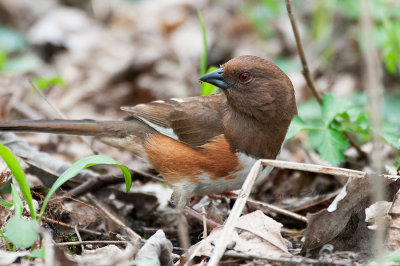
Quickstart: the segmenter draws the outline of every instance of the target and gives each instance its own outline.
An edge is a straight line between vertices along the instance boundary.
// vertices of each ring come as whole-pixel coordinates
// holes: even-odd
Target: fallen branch
[[[121,244],[125,245],[129,243],[131,243],[131,241],[114,241],[102,240],[99,240],[95,241],[82,241],[68,242],[58,243],[54,243],[55,246],[63,246],[80,245],[97,244]]]

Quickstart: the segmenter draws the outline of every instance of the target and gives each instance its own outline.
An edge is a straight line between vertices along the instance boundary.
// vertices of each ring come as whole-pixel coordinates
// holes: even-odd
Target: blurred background
[[[133,105],[153,100],[204,94],[198,79],[201,73],[201,59],[204,54],[203,36],[201,26],[205,28],[208,50],[206,68],[217,66],[238,55],[249,54],[260,56],[272,60],[288,74],[294,85],[299,106],[299,115],[304,121],[313,123],[321,117],[321,109],[308,88],[301,72],[302,69],[284,1],[271,0],[255,1],[242,1],[134,0],[95,1],[56,0],[1,0],[0,5],[0,91],[1,119],[22,119],[55,118],[58,114],[32,89],[31,80],[67,118],[119,119],[125,115],[118,108],[123,105]],[[292,0],[293,8],[311,71],[320,93],[328,92],[363,107],[366,102],[366,97],[363,76],[365,65],[359,20],[360,14],[359,1],[335,0],[328,1],[310,0]],[[400,124],[400,2],[395,0],[371,0],[374,23],[373,34],[367,41],[373,42],[379,52],[381,69],[376,69],[377,73],[382,73],[382,89],[385,95],[384,112],[387,134],[385,138],[392,147],[398,148],[398,128]],[[360,120],[356,127],[347,130],[358,135],[353,140],[360,145],[367,144],[371,137],[370,128],[364,123],[368,118],[368,114],[355,118]],[[299,137],[305,147],[317,149],[321,138],[308,133],[310,140]],[[337,164],[344,161],[344,157],[331,159],[321,156],[330,163]],[[202,15],[204,25],[199,21],[197,10]],[[304,155],[299,155],[296,161],[305,161]]]
[[[236,0],[59,0],[0,0],[0,120],[59,118],[58,114],[33,87],[35,87],[68,119],[90,119],[105,120],[122,119],[126,114],[120,110],[120,106],[143,103],[158,99],[199,95],[213,92],[213,88],[200,85],[199,78],[210,67],[217,67],[235,56],[250,54],[270,59],[286,72],[295,87],[299,113],[287,137],[292,137],[280,154],[282,160],[329,165],[339,165],[353,169],[367,170],[371,163],[366,158],[373,148],[371,140],[374,134],[368,109],[369,102],[366,90],[365,42],[372,43],[378,52],[379,66],[375,71],[382,84],[376,88],[383,94],[380,137],[384,143],[381,150],[386,172],[396,174],[400,165],[399,155],[400,123],[400,0],[369,0],[373,25],[372,34],[363,40],[360,20],[361,8],[357,0],[292,0],[292,6],[311,72],[319,92],[325,95],[321,105],[313,96],[304,79],[294,36],[283,0],[240,1]],[[346,180],[326,175],[275,170],[268,182],[258,185],[254,197],[304,214],[326,208]],[[23,136],[31,145],[65,160],[72,161],[94,153],[80,138],[34,134]],[[96,142],[94,150],[110,156],[133,169],[147,169],[149,167],[129,154]],[[286,227],[305,228],[304,224],[283,220]],[[152,216],[147,213],[139,219],[148,219],[147,223],[156,228]],[[207,53],[204,48],[205,35],[207,42]],[[164,203],[170,198],[164,195]],[[299,244],[301,235],[296,238]]]

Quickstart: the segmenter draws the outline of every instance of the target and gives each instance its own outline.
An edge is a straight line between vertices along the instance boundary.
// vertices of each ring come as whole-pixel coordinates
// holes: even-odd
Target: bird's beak
[[[225,80],[222,74],[223,74],[223,68],[220,68],[216,70],[206,74],[200,78],[201,81],[209,83],[218,87],[222,89],[226,89],[230,86],[229,85]]]

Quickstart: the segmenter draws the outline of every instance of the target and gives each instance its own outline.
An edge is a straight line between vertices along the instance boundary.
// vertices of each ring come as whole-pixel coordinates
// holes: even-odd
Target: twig
[[[271,262],[279,263],[279,265],[350,265],[347,263],[337,263],[331,260],[327,261],[323,261],[319,260],[296,256],[291,257],[269,258],[261,257],[252,255],[238,254],[234,254],[230,252],[226,254],[223,256],[228,257],[241,259],[250,260],[261,260]]]
[[[55,220],[54,220],[50,218],[43,217],[42,220],[56,225],[62,226],[67,228],[74,229],[75,227],[65,223]],[[94,235],[101,236],[105,235],[105,234],[100,232],[91,230],[89,229],[81,228],[77,227],[77,229],[78,231]]]
[[[380,69],[381,67],[379,61],[377,52],[374,46],[374,42],[369,41],[370,36],[373,36],[374,32],[373,26],[374,22],[371,13],[371,4],[369,1],[361,0],[360,19],[363,41],[365,46],[363,50],[363,58],[365,59],[366,71],[364,75],[364,80],[369,98],[368,108],[371,115],[371,124],[373,129],[372,142],[373,145],[371,153],[371,157],[372,167],[376,173],[380,173],[383,169],[384,156],[382,152],[383,148],[382,142],[379,136],[381,131],[382,119],[382,109],[381,102],[383,101]],[[375,230],[374,241],[374,254],[378,259],[378,263],[383,261],[379,260],[383,252],[384,234],[385,234],[383,230],[377,229],[379,230]],[[374,183],[374,201],[381,201],[385,199],[385,190],[383,180],[377,175],[372,175]]]
[[[74,229],[79,241],[82,242],[82,239],[77,228],[77,225],[75,225]],[[82,251],[84,251],[85,250],[84,245],[81,245]]]
[[[89,194],[86,195],[97,207],[115,223],[122,227],[122,229],[126,231],[130,237],[130,238],[134,240],[138,240],[142,242],[143,242],[147,241],[140,236],[140,235],[135,232],[130,228],[124,224],[121,220],[112,214],[105,205],[96,199],[93,195],[89,193]]]
[[[178,209],[180,210],[176,210],[176,218],[178,230],[178,236],[180,244],[180,245],[185,251],[189,249],[190,245],[190,243],[188,231],[188,226],[187,221],[185,217],[184,213],[182,209]]]
[[[348,177],[356,177],[361,178],[365,177],[366,173],[365,172],[349,169],[336,167],[332,167],[312,164],[301,163],[284,161],[265,159],[260,159],[262,165],[267,166],[271,166],[280,168],[296,170],[312,172],[341,176]]]
[[[293,15],[291,4],[290,0],[285,0],[288,14],[291,24],[300,58],[302,64],[303,70],[302,72],[304,76],[308,86],[319,103],[322,104],[322,98],[317,89],[314,81],[311,75],[306,58],[303,47],[301,39],[298,31],[297,24]],[[349,141],[350,145],[355,148],[358,154],[363,158],[368,158],[368,155],[363,151],[361,149],[351,138],[347,132],[343,132],[343,133]]]
[[[320,165],[302,163],[283,161],[267,159],[260,159],[262,165],[267,166],[271,166],[280,168],[296,170],[312,172],[326,174],[346,177],[351,178],[349,177],[363,178],[369,175],[377,173],[369,173],[361,171],[344,168],[324,166]],[[377,174],[379,177],[387,179],[396,179],[400,178],[400,176],[396,175]]]
[[[59,117],[63,119],[67,119],[65,115],[54,105],[51,103],[43,93],[42,91],[38,89],[36,85],[31,81],[30,80],[30,84],[35,91],[41,96],[41,98],[45,100],[48,105],[56,112]]]
[[[130,241],[114,241],[102,240],[99,240],[95,241],[82,241],[68,242],[58,243],[54,243],[55,246],[63,246],[80,245],[97,244],[123,244],[125,245],[132,242]]]
[[[206,218],[207,220],[206,215],[207,214],[203,205],[202,208],[202,212],[201,214],[203,218],[203,233],[202,237],[203,239],[207,237],[207,227]]]
[[[218,239],[212,255],[209,262],[208,266],[216,266],[219,262],[224,253],[227,246],[229,242],[236,223],[245,205],[255,181],[261,166],[261,161],[257,160],[254,164],[249,173],[244,183],[237,199],[233,207],[229,216],[226,221],[225,225],[222,230],[220,238]]]
[[[269,209],[271,211],[273,211],[292,218],[306,223],[308,222],[306,217],[304,216],[285,209],[281,208],[277,206],[259,201],[250,199],[248,199],[247,202],[248,203],[252,204]]]
[[[314,82],[311,76],[308,65],[305,55],[303,47],[298,30],[296,22],[293,15],[290,0],[285,0],[288,14],[291,24],[293,32],[295,37],[296,43],[300,58],[303,68],[303,74],[306,80],[308,86],[311,90],[313,94],[321,105],[322,100],[321,96],[317,90]]]
[[[187,206],[186,205],[184,209],[187,214],[188,214],[200,221],[203,221],[203,217],[199,212],[195,210],[191,207]],[[211,227],[211,228],[215,228],[219,226],[221,226],[222,225],[210,219],[206,218],[206,221],[207,225]]]
[[[42,91],[37,88],[37,86],[32,82],[34,81],[30,81],[31,86],[34,88],[34,89],[46,102],[57,114],[60,118],[64,119],[68,119],[67,118],[61,111],[61,110],[51,103],[51,101],[44,95]],[[88,137],[83,136],[79,136],[82,141],[89,147],[94,154],[98,154],[98,152],[94,150],[93,146],[90,143],[87,138]]]

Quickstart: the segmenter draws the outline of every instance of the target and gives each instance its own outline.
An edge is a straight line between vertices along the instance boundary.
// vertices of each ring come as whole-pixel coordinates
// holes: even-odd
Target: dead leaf
[[[370,199],[371,185],[368,178],[351,178],[339,194],[328,208],[317,213],[307,215],[308,225],[305,231],[305,241],[302,248],[302,252],[311,252],[321,247],[327,243],[331,243],[337,249],[341,250],[345,244],[350,249],[370,249],[370,242],[369,240],[372,235],[365,221],[365,209],[370,203]],[[362,242],[360,238],[364,240]]]
[[[92,250],[85,250],[82,255],[75,255],[73,256],[68,254],[66,255],[75,261],[80,265],[132,265],[133,258],[137,251],[136,247],[130,244],[128,244],[124,251],[114,245],[110,245]]]
[[[241,216],[238,221],[236,228],[232,235],[231,243],[228,245],[230,252],[234,252],[238,254],[243,254],[262,257],[273,258],[284,256],[291,256],[287,249],[283,238],[280,233],[282,225],[264,214],[260,211],[256,211],[249,214]],[[211,256],[214,248],[214,244],[221,234],[222,227],[218,227],[213,230],[207,238],[193,246],[189,249],[188,254],[190,254],[198,249],[195,256]]]
[[[9,265],[13,263],[19,258],[23,257],[29,254],[31,252],[29,251],[22,251],[10,252],[2,250],[0,250],[0,265]]]
[[[390,250],[398,250],[400,247],[400,191],[398,191],[395,196],[393,202],[393,203],[389,211],[389,215],[391,216],[391,220],[388,228],[385,242],[385,246]]]
[[[365,216],[366,214],[365,221],[372,225],[367,226],[369,229],[373,230],[386,228],[389,223],[389,218],[388,213],[392,205],[392,203],[387,201],[380,201],[376,202],[370,206],[365,210]]]
[[[173,246],[171,242],[167,239],[163,231],[164,230],[158,230],[155,234],[148,239],[145,244],[140,250],[137,255],[135,259],[135,265],[151,265],[155,266],[162,265],[173,265],[171,255]]]

